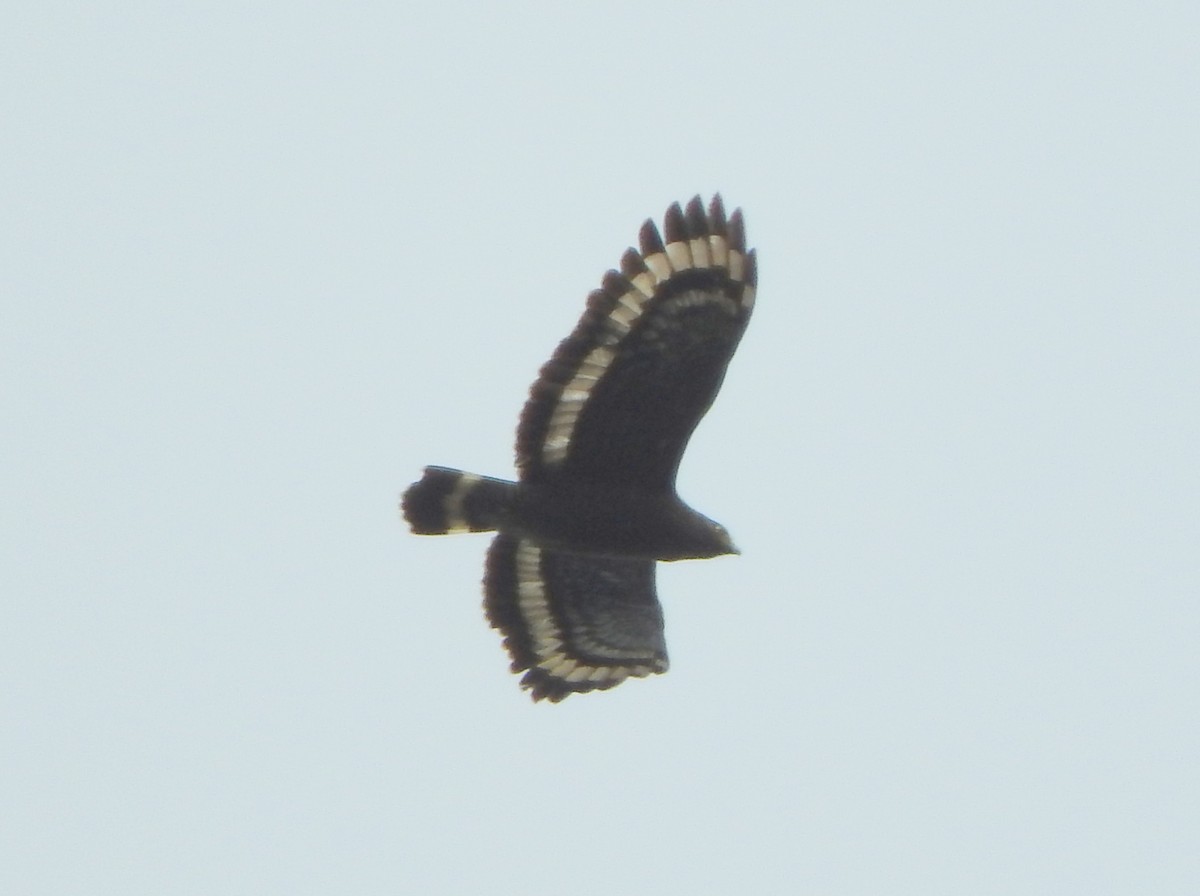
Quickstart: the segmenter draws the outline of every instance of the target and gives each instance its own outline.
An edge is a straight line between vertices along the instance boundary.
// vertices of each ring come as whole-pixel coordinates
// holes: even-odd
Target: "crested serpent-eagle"
[[[560,701],[569,694],[611,688],[627,678],[665,672],[668,664],[655,580],[655,562],[737,553],[725,528],[688,507],[675,493],[676,472],[690,436],[715,397],[752,311],[756,285],[756,253],[747,250],[740,209],[727,218],[719,194],[706,211],[699,197],[666,211],[662,236],[650,219],[640,229],[640,251],[630,248],[589,297],[584,316],[540,371],[519,421],[516,444],[517,483],[440,467],[430,467],[404,494],[401,508],[414,534],[498,531],[487,554],[484,588],[486,617],[500,631],[522,685],[538,700]]]

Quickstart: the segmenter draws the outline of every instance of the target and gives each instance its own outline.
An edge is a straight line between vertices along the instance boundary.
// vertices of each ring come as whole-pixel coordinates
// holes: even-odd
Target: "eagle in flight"
[[[640,251],[630,248],[590,295],[582,319],[541,370],[519,420],[516,442],[517,482],[432,466],[402,496],[403,515],[416,535],[498,531],[487,554],[484,584],[486,614],[492,626],[502,633],[513,667],[535,700],[560,701],[571,694],[611,688],[626,679],[668,670],[662,612],[655,590],[655,562],[738,553],[726,529],[681,502],[675,490],[676,472],[691,434],[715,397],[753,309],[757,277],[755,252],[747,251],[741,211],[727,217],[718,194],[706,211],[699,197],[667,209],[662,235],[650,219],[640,230]]]

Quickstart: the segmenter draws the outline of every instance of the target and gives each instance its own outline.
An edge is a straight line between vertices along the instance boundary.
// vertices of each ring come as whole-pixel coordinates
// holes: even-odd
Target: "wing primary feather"
[[[664,240],[667,245],[687,239],[688,235],[684,213],[678,201],[668,208],[664,218]]]
[[[632,283],[621,273],[615,270],[609,270],[604,276],[602,280],[602,289],[614,299],[619,299],[620,297],[634,288]]]
[[[646,266],[641,254],[636,249],[628,248],[621,258],[621,272],[632,282],[638,274],[648,272]]]
[[[710,203],[708,226],[709,231],[708,242],[710,264],[714,267],[728,269],[729,263],[728,228],[723,203],[718,193]]]
[[[719,193],[715,194],[709,206],[708,217],[708,228],[711,235],[724,237],[728,235],[726,215],[722,198]]]
[[[742,292],[741,305],[747,314],[754,308],[756,294],[757,270],[756,250],[752,249],[747,255],[745,261],[745,281]]]
[[[744,281],[745,271],[745,230],[743,217],[740,209],[736,209],[729,218],[728,257],[727,265],[730,278],[735,281]]]
[[[587,303],[588,309],[606,315],[614,299],[604,288],[598,288],[591,291],[588,296]]]
[[[646,258],[657,253],[665,253],[665,248],[657,227],[653,219],[646,219],[639,233],[639,243],[642,256]]]
[[[744,254],[746,250],[744,219],[740,208],[734,211],[730,217],[728,224],[729,228],[729,236],[728,234],[730,248]]]
[[[689,234],[689,245],[694,266],[703,269],[713,267],[713,255],[710,249],[710,238],[708,233],[707,220],[700,197],[696,196],[689,203],[685,211]]]
[[[687,270],[695,266],[689,242],[688,228],[684,212],[681,205],[677,202],[672,204],[665,215],[664,228],[667,258],[672,269],[677,272]]]
[[[621,267],[623,275],[647,298],[651,298],[654,294],[656,279],[653,273],[647,266],[642,256],[637,250],[629,248],[621,259]]]
[[[700,196],[696,195],[687,205],[685,215],[688,235],[690,239],[702,238],[708,236],[708,222],[706,218],[702,201]]]
[[[647,220],[640,233],[640,241],[644,262],[654,278],[655,286],[665,282],[673,275],[672,266],[662,239],[657,228],[651,220]]]

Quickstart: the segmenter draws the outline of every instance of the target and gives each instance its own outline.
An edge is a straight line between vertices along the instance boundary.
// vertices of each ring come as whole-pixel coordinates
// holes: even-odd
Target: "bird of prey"
[[[520,417],[516,441],[517,482],[432,466],[403,495],[402,512],[415,534],[497,531],[487,555],[484,585],[486,616],[503,635],[512,665],[535,700],[558,701],[571,694],[611,688],[627,678],[666,672],[668,663],[655,580],[655,562],[738,553],[725,528],[682,503],[675,490],[676,473],[691,434],[715,398],[753,309],[757,277],[755,252],[747,251],[741,211],[727,217],[719,194],[706,209],[697,195],[684,209],[676,202],[666,212],[662,234],[650,219],[640,230],[640,251],[630,248],[590,295],[582,319],[541,369]]]

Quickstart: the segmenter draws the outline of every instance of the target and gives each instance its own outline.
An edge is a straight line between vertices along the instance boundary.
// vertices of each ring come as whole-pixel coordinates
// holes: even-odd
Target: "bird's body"
[[[404,512],[416,534],[446,534],[459,531],[499,531],[516,537],[527,538],[541,547],[577,553],[664,561],[707,558],[736,552],[724,528],[683,504],[674,491],[651,492],[619,483],[580,481],[570,477],[546,477],[530,482],[512,482],[441,467],[429,467],[419,487],[406,493]],[[589,508],[586,514],[579,513],[581,507]]]
[[[559,700],[571,693],[611,687],[625,678],[666,671],[667,659],[653,577],[655,561],[712,557],[737,552],[724,528],[681,502],[675,491],[675,474],[692,431],[714,399],[752,310],[756,283],[755,255],[746,250],[740,211],[727,221],[718,196],[706,213],[697,196],[684,211],[677,203],[666,213],[664,242],[649,220],[641,230],[641,252],[631,249],[590,298],[584,317],[543,368],[523,411],[517,433],[517,483],[433,466],[404,494],[403,511],[415,534],[442,534],[459,531],[499,531],[487,558],[484,606],[535,699]]]
[[[649,492],[610,483],[587,483],[561,482],[553,480],[520,487],[518,500],[519,516],[512,533],[528,537],[540,546],[577,553],[666,561],[709,558],[736,552],[724,528],[688,507],[674,492]],[[576,510],[583,504],[592,510],[583,517]]]

